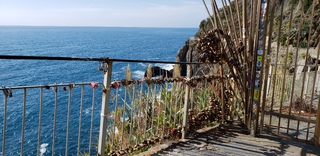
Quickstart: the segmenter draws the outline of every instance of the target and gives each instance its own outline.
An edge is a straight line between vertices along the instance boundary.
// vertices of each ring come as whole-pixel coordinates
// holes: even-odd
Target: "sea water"
[[[117,59],[151,60],[168,61],[174,61],[178,50],[184,45],[185,41],[196,33],[197,28],[130,28],[108,27],[42,27],[20,26],[0,26],[0,55],[18,55],[76,57],[85,57],[96,58],[107,57]],[[55,84],[66,83],[89,82],[103,82],[103,75],[98,69],[101,63],[86,61],[58,61],[36,60],[6,60],[0,59],[0,87]],[[21,148],[21,138],[23,105],[23,90],[13,90],[13,97],[8,99],[7,125],[6,138],[6,155],[19,155]],[[37,151],[39,111],[39,89],[34,89],[27,92],[26,115],[25,124],[24,151],[25,155],[36,155]],[[55,97],[52,90],[43,90],[43,112],[42,116],[40,149],[41,155],[52,155],[53,112]],[[59,104],[57,108],[57,125],[55,143],[55,155],[64,155],[66,140],[66,131],[68,96],[68,92],[63,92],[60,88],[59,93]],[[76,86],[72,95],[71,112],[68,149],[69,155],[77,155],[77,144],[79,120],[80,87]],[[85,87],[86,91],[83,109],[83,116],[81,136],[81,151],[88,151],[89,137],[92,108],[92,89],[89,87]],[[116,62],[113,65],[112,80],[120,80],[125,78],[125,70],[129,64],[134,79],[141,79],[149,63],[126,63]],[[99,132],[100,113],[101,103],[101,89],[97,88],[94,108],[93,140],[92,151],[96,151],[97,140]],[[2,148],[3,134],[4,98],[3,93],[0,93],[0,145]],[[168,69],[173,67],[169,64],[152,64]]]

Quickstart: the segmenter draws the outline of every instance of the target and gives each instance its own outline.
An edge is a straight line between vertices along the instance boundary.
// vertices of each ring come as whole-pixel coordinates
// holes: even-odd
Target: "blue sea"
[[[79,57],[85,57],[96,58],[107,57],[115,59],[153,60],[166,61],[174,61],[178,51],[185,43],[185,41],[196,33],[197,28],[132,28],[110,27],[42,27],[20,26],[0,26],[0,55],[21,55],[44,56]],[[78,61],[58,61],[36,60],[10,60],[0,59],[0,87],[27,86],[34,85],[63,84],[83,82],[103,82],[103,73],[98,70],[100,62]],[[13,96],[8,99],[7,118],[6,141],[5,155],[18,155],[21,151],[21,133],[23,128],[25,132],[23,148],[24,155],[36,155],[37,151],[39,112],[40,102],[39,98],[40,88],[27,90],[25,127],[22,127],[23,103],[23,90],[13,90]],[[80,150],[84,153],[88,152],[89,145],[90,125],[91,117],[93,114],[92,150],[91,155],[95,154],[99,131],[101,102],[101,87],[96,90],[95,99],[92,99],[93,89],[89,86],[84,86],[85,91],[82,114],[81,145]],[[54,90],[48,89],[43,89],[41,136],[41,155],[52,155],[53,116],[55,99]],[[68,96],[68,91],[63,91],[60,87],[58,92],[57,121],[57,125],[55,143],[55,155],[65,155]],[[77,155],[77,148],[81,91],[81,86],[76,86],[73,90],[72,95],[68,149],[68,155]],[[143,63],[126,63],[117,62],[113,64],[112,80],[120,80],[125,78],[125,69],[129,65],[134,79],[141,79],[146,69],[149,64]],[[3,139],[4,97],[1,91],[0,96],[0,146],[2,147]],[[172,68],[172,65],[164,64],[151,64],[167,68]],[[92,101],[94,105],[92,110]],[[2,148],[0,152],[2,155]]]

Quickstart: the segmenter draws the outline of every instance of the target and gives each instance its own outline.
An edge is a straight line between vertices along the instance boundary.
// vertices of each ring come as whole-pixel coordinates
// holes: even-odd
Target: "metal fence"
[[[319,117],[320,113],[319,93],[319,71],[318,73],[320,47],[313,44],[315,42],[311,40],[312,33],[311,32],[316,23],[314,18],[319,11],[319,1],[295,1],[285,2],[267,1],[268,8],[266,10],[269,15],[269,19],[265,24],[265,35],[269,37],[265,41],[265,51],[267,52],[264,56],[264,75],[266,75],[262,81],[262,86],[261,103],[260,124],[256,127],[260,126],[259,134],[262,135],[266,133],[272,134],[281,137],[312,144],[319,146]],[[290,17],[285,20],[279,20],[284,18],[285,16]],[[279,27],[274,27],[276,22]],[[274,12],[277,7],[278,11]],[[296,18],[300,16],[304,18]]]
[[[146,148],[165,139],[184,138],[188,132],[206,125],[210,125],[213,121],[243,120],[254,135],[263,135],[267,133],[290,139],[319,145],[320,131],[320,103],[318,92],[318,71],[320,47],[314,47],[311,53],[311,31],[315,24],[315,13],[319,12],[319,1],[283,1],[269,0],[249,1],[245,0],[237,1],[222,1],[223,8],[219,9],[216,1],[211,1],[212,15],[204,0],[203,2],[210,17],[207,23],[212,24],[213,31],[203,32],[205,37],[200,39],[198,52],[203,52],[199,57],[218,70],[209,69],[215,73],[198,77],[192,77],[190,70],[194,63],[112,59],[106,58],[85,58],[18,56],[0,56],[1,59],[8,59],[100,61],[104,78],[102,83],[88,83],[2,88],[4,103],[3,111],[2,155],[6,155],[6,150],[15,147],[13,143],[9,144],[8,137],[21,137],[21,143],[20,153],[23,155],[27,137],[33,138],[33,144],[37,146],[34,153],[41,154],[42,139],[48,137],[52,142],[52,155],[56,153],[55,145],[59,139],[59,144],[65,144],[65,155],[77,146],[77,154],[84,153],[94,154],[90,150],[95,147],[92,143],[98,136],[97,151],[98,155],[108,154],[112,155],[132,153]],[[112,81],[113,62],[152,63],[188,64],[188,73],[187,77],[161,78],[152,78],[148,76],[143,80],[135,80],[127,76],[122,80]],[[91,107],[91,116],[84,117],[80,110],[89,102],[81,103],[86,99],[92,102],[86,107]],[[301,46],[306,48],[304,58],[311,56],[315,62],[310,65],[306,59],[300,60]],[[39,111],[30,115],[28,108],[39,104]],[[78,110],[73,112],[74,95],[78,95]],[[92,86],[88,93],[76,90],[88,85]],[[87,138],[88,149],[83,151],[81,140]],[[32,90],[39,90],[33,92],[41,92],[35,97],[29,97],[28,93]],[[96,86],[101,86],[101,96],[95,96]],[[12,127],[13,120],[21,120],[21,126]],[[56,134],[55,129],[64,127],[65,134]],[[90,123],[90,127],[87,131],[80,125],[85,122]],[[70,125],[78,127],[78,133],[70,131]],[[66,125],[61,125],[57,118],[61,116],[65,121]],[[101,107],[95,107],[96,98],[102,102]],[[17,98],[18,104],[10,104],[12,98]],[[44,109],[44,104],[51,104],[48,110]],[[287,15],[291,16],[289,20],[281,20]],[[75,124],[71,123],[73,118],[79,118]],[[48,135],[42,136],[47,131],[53,131]],[[64,94],[56,89],[62,87]],[[95,120],[98,113],[99,124]],[[99,130],[95,131],[95,125],[99,126]],[[284,5],[291,6],[284,10]],[[50,122],[52,126],[43,125]],[[310,16],[304,16],[309,11]],[[85,98],[81,95],[91,95]],[[29,105],[29,100],[35,103]],[[94,113],[97,108],[100,112]],[[301,67],[305,72],[300,72]],[[34,122],[34,117],[39,118]],[[100,132],[96,136],[94,132]],[[85,135],[81,134],[90,131]],[[33,124],[28,123],[33,120]],[[16,128],[20,127],[21,131]]]
[[[42,155],[49,152],[53,155],[67,155],[71,153],[79,155],[86,153],[90,155],[92,150],[96,152],[93,136],[97,137],[97,129],[98,125],[93,122],[97,115],[96,111],[101,109],[96,106],[97,100],[101,101],[96,96],[96,90],[101,84],[93,82],[88,83],[57,84],[49,85],[28,86],[10,87],[4,87],[0,88],[3,93],[0,97],[3,101],[3,107],[0,108],[4,115],[0,117],[3,124],[1,124],[2,148],[1,155],[14,155],[18,154],[17,147],[20,147],[20,155]],[[26,146],[34,150],[28,151],[24,150]],[[13,142],[15,138],[20,138],[18,142]],[[65,144],[65,149],[60,148],[62,144]],[[95,132],[92,130],[95,126]],[[56,145],[60,145],[57,149]],[[48,146],[50,143],[51,147]]]
[[[100,71],[104,74],[104,82],[77,83],[31,86],[5,87],[0,88],[3,92],[0,98],[4,100],[3,107],[0,111],[5,113],[0,117],[3,122],[2,133],[2,155],[13,154],[41,155],[45,152],[54,155],[88,155],[125,154],[138,152],[167,139],[177,139],[186,137],[187,133],[191,133],[200,128],[228,120],[243,120],[245,108],[242,95],[232,77],[220,73],[223,69],[223,65],[215,65],[222,68],[211,75],[191,76],[191,69],[194,63],[187,63],[148,61],[126,60],[91,59],[24,56],[0,56],[5,59],[31,59],[60,60],[101,61]],[[165,63],[188,64],[188,75],[173,77],[151,77],[147,68],[147,75],[142,79],[133,79],[129,67],[125,70],[126,76],[121,80],[111,80],[112,76],[113,63],[118,61],[131,62],[135,63],[144,62],[156,64]],[[16,142],[8,141],[14,137],[19,137],[20,151],[16,149]],[[16,125],[18,119],[22,125]],[[27,146],[32,151],[25,151]],[[101,105],[97,104],[102,101]]]

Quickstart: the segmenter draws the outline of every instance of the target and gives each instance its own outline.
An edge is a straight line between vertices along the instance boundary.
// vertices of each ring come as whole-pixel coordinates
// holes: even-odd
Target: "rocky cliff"
[[[301,32],[300,42],[299,46],[306,49],[308,36],[310,35],[310,46],[316,48],[317,44],[320,49],[320,1],[317,0],[315,3],[314,12],[312,23],[308,22],[311,16],[312,8],[312,0],[304,0],[304,3],[298,0],[292,0],[284,1],[283,10],[283,15],[281,19],[281,0],[276,0],[275,17],[275,21],[273,27],[273,31],[271,39],[276,42],[279,36],[280,38],[280,44],[284,45],[287,37],[287,33],[289,28],[290,16],[291,9],[293,11],[293,15],[292,26],[290,31],[289,44],[297,47],[296,38],[298,31],[298,25],[302,17],[303,20]],[[198,31],[194,36],[187,40],[185,44],[178,52],[176,59],[176,61],[187,62],[199,62],[199,55],[197,51],[197,45],[198,41],[197,38],[203,36],[206,31],[212,30],[212,26],[208,18],[200,22]],[[200,75],[209,74],[210,70],[209,70],[207,65],[193,65],[192,71],[192,75]],[[174,77],[178,75],[186,76],[186,65],[176,65],[174,68]],[[280,20],[282,20],[281,33],[282,34],[278,35],[278,31],[280,26]],[[311,32],[309,35],[309,29],[311,26]],[[300,11],[303,6],[304,12]],[[241,0],[237,2],[241,5]],[[220,9],[221,14],[223,14],[222,10]],[[290,8],[294,5],[293,9]],[[237,29],[240,28],[236,25]]]
[[[197,48],[198,40],[193,37],[191,37],[191,38],[187,40],[185,44],[179,51],[176,57],[176,61],[179,62],[199,62],[199,55],[197,51]],[[192,75],[204,75],[209,73],[210,71],[207,65],[203,64],[199,65],[192,65]],[[175,65],[174,68],[174,73],[176,73],[178,69],[179,72],[180,70],[180,74],[181,76],[185,76],[187,75],[186,72],[187,66],[185,65]],[[174,76],[174,77],[179,75],[179,73],[175,75]]]

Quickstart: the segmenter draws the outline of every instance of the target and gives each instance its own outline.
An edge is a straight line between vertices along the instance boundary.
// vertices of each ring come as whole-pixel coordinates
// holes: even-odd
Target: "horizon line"
[[[151,26],[66,26],[60,25],[62,26],[57,25],[53,26],[47,25],[0,25],[0,27],[84,27],[101,28],[179,28],[194,29],[198,29],[198,27],[169,27],[153,26],[155,27]]]

